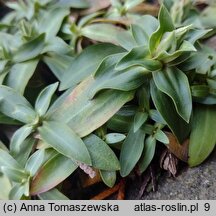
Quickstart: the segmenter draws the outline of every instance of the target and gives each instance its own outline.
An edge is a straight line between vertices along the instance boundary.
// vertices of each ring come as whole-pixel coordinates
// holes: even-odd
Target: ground
[[[146,200],[156,199],[157,200],[173,200],[178,199],[183,200],[193,200],[200,199],[198,200],[216,199],[216,174],[215,170],[216,166],[216,149],[212,154],[207,161],[206,161],[201,165],[197,167],[191,168],[184,168],[179,174],[176,178],[170,177],[166,173],[162,174],[158,181],[158,190],[155,192],[148,192],[150,193],[145,192],[141,199]],[[127,199],[137,199],[137,195],[139,191],[140,185],[135,182],[128,188]]]

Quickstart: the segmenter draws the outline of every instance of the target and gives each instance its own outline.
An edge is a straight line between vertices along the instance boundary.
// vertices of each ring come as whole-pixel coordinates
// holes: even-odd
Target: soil
[[[216,176],[216,149],[204,163],[197,167],[191,168],[185,168],[181,170],[179,174],[176,178],[172,177],[169,177],[167,173],[163,173],[158,180],[158,190],[155,192],[145,192],[141,198],[143,200],[203,200],[216,200],[216,180],[215,182]],[[137,199],[139,192],[141,184],[134,181],[127,189],[126,199],[133,200]]]

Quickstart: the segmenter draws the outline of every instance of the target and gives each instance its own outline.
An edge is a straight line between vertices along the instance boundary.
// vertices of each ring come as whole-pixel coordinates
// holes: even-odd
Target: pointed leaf
[[[43,122],[43,124],[38,130],[42,139],[60,153],[70,158],[75,161],[78,161],[91,165],[91,159],[88,151],[85,145],[78,135],[75,134],[72,129],[71,129],[65,124],[60,122],[54,121],[51,121],[47,122]]]
[[[162,92],[158,90],[154,83],[155,82],[151,82],[151,93],[152,99],[156,108],[159,112],[165,121],[168,125],[171,130],[175,135],[180,143],[182,143],[189,134],[190,132],[190,124],[187,124],[178,114],[171,98]]]
[[[135,114],[134,121],[134,133],[138,131],[136,130],[139,130],[141,126],[145,123],[148,118],[148,113],[144,112],[138,112]]]
[[[84,138],[84,142],[87,147],[88,150],[91,157],[92,162],[92,166],[98,169],[105,170],[113,171],[115,170],[119,170],[119,162],[116,156],[110,147],[101,139],[95,135],[93,134],[90,135]]]
[[[216,111],[215,106],[208,106],[200,105],[195,108],[195,110],[192,122],[192,129],[190,137],[189,146],[189,158],[188,162],[191,167],[196,166],[203,162],[209,155],[213,150],[215,146],[216,142],[216,132],[215,134],[216,128],[215,122],[216,116]]]
[[[20,63],[14,64],[11,69],[10,72],[7,77],[6,82],[7,86],[8,86],[16,90],[21,94],[25,94],[24,93],[25,88],[36,69],[37,65],[39,61],[38,59],[34,59],[32,60],[27,61]]]
[[[165,133],[161,130],[157,130],[157,131],[154,135],[155,139],[159,141],[160,142],[164,143],[165,144],[169,144],[169,140]]]
[[[33,126],[31,125],[24,125],[24,126],[20,128],[17,130],[16,131],[13,135],[11,139],[10,148],[11,154],[15,157],[17,156],[15,155],[21,154],[21,147],[25,139],[31,134],[33,130]]]
[[[115,185],[116,179],[116,171],[108,171],[100,170],[100,175],[103,181],[107,186],[111,188]]]
[[[173,30],[174,30],[174,26],[172,20],[172,19],[168,11],[164,5],[162,5],[160,9],[158,17],[160,25],[159,26],[157,30],[151,35],[149,45],[149,49],[152,54],[156,48],[160,42],[160,41],[162,37],[165,32],[169,32]]]
[[[123,134],[117,133],[108,133],[110,134],[106,134],[105,137],[105,142],[108,144],[112,144],[121,142],[127,137]]]
[[[60,183],[76,170],[77,166],[72,160],[60,154],[56,154],[47,161],[40,169],[32,181],[30,191],[31,195],[34,195],[42,193],[48,191],[53,188]]]
[[[171,68],[173,69],[168,69],[164,71],[158,71],[153,73],[153,78],[156,85],[158,89],[168,95],[173,101],[177,111],[180,116],[187,122],[189,122],[192,110],[192,99],[191,95],[190,88],[187,76],[181,71],[176,68]]]
[[[47,11],[40,17],[39,18],[39,22],[38,29],[40,33],[46,33],[46,40],[48,40],[57,34],[62,24],[63,20],[69,13],[69,12],[68,8],[55,7],[52,9]]]
[[[28,173],[25,172],[27,171],[19,170],[9,167],[5,166],[1,166],[1,170],[0,168],[1,172],[2,172],[12,181],[20,183],[27,180],[29,176]]]
[[[2,85],[0,87],[0,111],[4,114],[19,121],[26,123],[32,123],[36,118],[36,114],[29,102],[22,96],[13,89]]]
[[[13,59],[16,62],[21,62],[32,59],[40,55],[43,50],[45,43],[45,34],[42,34],[40,35],[31,41],[24,44],[17,49],[14,54]]]
[[[147,137],[145,141],[144,148],[142,155],[139,162],[139,169],[140,173],[143,173],[147,168],[151,162],[154,156],[155,152],[156,143],[156,139],[154,137],[150,136],[148,137]]]
[[[19,184],[15,184],[10,192],[9,197],[10,200],[20,200],[23,195],[25,191],[25,184],[21,183]]]
[[[33,155],[32,153],[31,157],[28,160],[25,166],[25,169],[31,173],[29,174],[33,177],[37,172],[43,163],[45,154],[44,150],[42,150],[44,149],[36,151]]]
[[[56,90],[58,86],[58,82],[56,83],[55,83],[46,87],[46,88],[41,91],[36,100],[35,105],[35,109],[41,117],[42,116],[46,113],[46,112],[50,104],[52,97]]]
[[[122,146],[121,152],[120,155],[120,162],[121,168],[120,173],[122,177],[129,175],[129,174],[135,166],[137,163],[142,153],[144,145],[145,134],[140,128],[135,134],[132,126]]]
[[[159,61],[149,58],[149,51],[147,47],[145,46],[140,46],[134,48],[129,52],[117,63],[116,68],[118,70],[122,70],[132,66],[139,66],[143,67],[148,70],[153,71],[160,69],[162,66],[162,65]]]
[[[23,169],[21,165],[19,165],[15,159],[7,152],[1,149],[0,150],[0,167],[4,166],[5,167],[13,168],[18,170],[22,170]]]
[[[99,44],[90,46],[83,50],[80,55],[76,57],[70,65],[66,72],[61,80],[60,90],[64,90],[70,87],[74,87],[80,83],[80,82],[91,74],[95,72],[97,68],[105,57],[112,54],[119,53],[124,51],[123,49],[112,44],[108,44],[104,43],[105,44]]]
[[[104,91],[99,94],[93,99],[89,99],[89,93],[92,88],[94,88],[95,82],[93,77],[89,77],[89,78],[85,80],[72,91],[69,89],[70,93],[65,97],[63,101],[60,96],[61,103],[58,102],[58,99],[52,106],[56,106],[55,109],[50,109],[51,111],[47,113],[47,118],[67,123],[70,128],[77,134],[81,137],[83,137],[89,134],[96,129],[102,125],[116,113],[127,101],[131,100],[133,96],[133,92],[124,92],[112,90],[108,90]],[[59,105],[57,107],[55,104],[55,103]]]

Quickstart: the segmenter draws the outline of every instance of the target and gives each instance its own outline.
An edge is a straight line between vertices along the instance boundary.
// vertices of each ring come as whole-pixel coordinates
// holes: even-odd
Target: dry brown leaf
[[[172,133],[168,132],[166,132],[166,134],[169,140],[169,144],[167,145],[166,145],[171,153],[173,153],[176,157],[185,162],[189,161],[188,160],[188,151],[189,143],[189,139],[185,140],[181,145],[176,138]]]

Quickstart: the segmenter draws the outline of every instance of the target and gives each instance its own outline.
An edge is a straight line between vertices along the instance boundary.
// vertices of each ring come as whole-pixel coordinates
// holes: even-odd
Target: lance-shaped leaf
[[[145,134],[143,130],[141,129],[134,133],[133,127],[132,127],[129,132],[122,146],[120,156],[120,162],[121,168],[120,173],[122,177],[124,177],[128,175],[132,170],[135,166],[140,158],[143,150],[144,144]]]
[[[145,123],[148,118],[148,113],[144,112],[137,112],[134,117],[134,132],[135,132],[139,129],[140,129],[141,126]]]
[[[19,164],[18,164],[16,160],[7,152],[1,149],[0,150],[0,167],[4,166],[5,167],[13,168],[18,170],[22,170],[24,168]]]
[[[93,99],[89,99],[89,93],[95,84],[95,80],[91,77],[90,77],[81,83],[70,93],[62,100],[61,97],[58,99],[62,101],[61,104],[57,100],[53,105],[56,109],[50,109],[51,111],[46,114],[47,118],[59,121],[59,120],[67,123],[70,128],[77,134],[81,137],[83,137],[89,134],[93,131],[98,128],[102,125],[116,113],[125,103],[133,98],[133,92],[124,92],[112,90],[108,90],[104,91],[99,94]],[[59,105],[57,107],[55,103]]]
[[[173,102],[170,97],[169,97],[165,94],[159,90],[158,90],[153,81],[151,83],[151,96],[153,101],[156,108],[159,112],[165,121],[168,125],[171,130],[175,135],[180,143],[182,143],[189,134],[190,132],[190,124],[189,124],[182,119],[178,114],[175,107]]]
[[[142,155],[138,164],[140,173],[144,172],[147,168],[151,162],[154,156],[155,152],[156,145],[156,141],[155,137],[151,136],[147,137],[145,141],[144,148]]]
[[[189,146],[189,158],[188,162],[191,167],[196,166],[203,162],[209,155],[213,150],[215,146],[216,142],[216,132],[215,134],[216,127],[215,123],[216,115],[216,106],[200,105],[195,108],[195,110],[194,115],[192,121],[192,129],[190,137]]]
[[[35,111],[33,109],[30,103],[21,95],[14,90],[14,89],[1,85],[0,88],[0,111],[4,114],[12,118],[25,123],[31,123],[36,119],[37,115]]]
[[[125,48],[129,47],[128,44],[129,43],[134,43],[136,44],[129,36],[127,31],[122,28],[113,25],[111,24],[98,23],[94,24],[88,25],[82,28],[81,33],[84,36],[93,40],[95,40],[101,42],[107,42],[122,46]],[[124,41],[129,40],[126,42]],[[125,42],[126,44],[126,45],[124,44]]]
[[[16,90],[22,94],[24,93],[25,88],[33,74],[34,74],[36,68],[39,61],[38,59],[35,59],[27,61],[20,63],[14,64],[8,74],[6,81],[6,85]]]
[[[38,31],[41,33],[46,33],[46,40],[48,40],[57,34],[62,24],[63,20],[69,13],[69,12],[68,8],[55,7],[52,9],[45,12],[47,13],[43,13],[43,14],[39,19]]]
[[[34,58],[40,55],[44,48],[45,42],[45,34],[42,34],[40,35],[31,41],[28,42],[22,45],[14,52],[13,56],[13,60],[16,62],[21,62],[29,60]]]
[[[145,80],[144,77],[147,73],[145,69],[141,67],[134,67],[123,70],[116,70],[115,67],[116,64],[122,56],[122,54],[114,54],[116,55],[111,55],[106,58],[101,64],[97,70],[94,75],[95,83],[95,84],[89,93],[89,98],[93,98],[95,94],[104,89],[114,89],[124,91],[130,91],[135,89],[142,85]]]
[[[108,144],[113,144],[118,143],[124,140],[126,137],[124,134],[118,133],[108,133],[110,134],[106,134],[105,137],[105,142]]]
[[[103,181],[107,186],[111,188],[112,187],[113,187],[116,181],[116,171],[108,171],[100,170],[100,175]]]
[[[187,122],[189,122],[192,110],[192,100],[189,83],[187,77],[183,72],[176,68],[170,68],[163,71],[157,71],[153,73],[153,78],[156,85],[158,89],[169,96],[173,101],[177,111],[180,116]]]
[[[60,183],[76,170],[77,166],[72,160],[60,154],[57,154],[52,157],[42,166],[34,177],[31,184],[30,191],[31,195],[34,195],[42,193],[48,191],[53,188]]]
[[[62,81],[64,74],[69,70],[69,66],[70,66],[74,59],[73,57],[67,55],[63,55],[58,53],[49,53],[49,55],[47,55],[43,56],[43,61],[45,62],[52,72],[58,79],[58,80]]]
[[[128,133],[134,120],[134,116],[136,112],[136,107],[134,106],[126,106],[128,105],[124,106],[111,118],[109,120],[107,123],[107,127],[112,130],[117,132],[124,133]]]
[[[148,48],[145,46],[141,46],[133,48],[129,53],[128,53],[117,63],[116,68],[118,70],[122,70],[132,66],[141,66],[147,69],[147,70],[154,71],[160,69],[162,66],[162,64],[158,61],[150,58]]]
[[[55,121],[50,121],[48,122],[43,122],[42,126],[38,128],[38,130],[42,139],[60,153],[70,158],[75,161],[78,161],[91,165],[91,159],[88,151],[85,145],[78,135],[74,133],[75,132],[64,123]]]
[[[158,17],[160,25],[159,26],[157,30],[151,35],[149,43],[149,49],[152,54],[156,48],[160,42],[160,41],[162,37],[165,32],[169,32],[174,30],[174,26],[172,20],[172,19],[168,11],[164,5],[162,5],[160,9]]]
[[[110,147],[101,139],[95,135],[93,134],[90,135],[84,138],[84,142],[87,147],[91,158],[92,164],[92,166],[98,169],[105,170],[113,171],[114,170],[118,170],[120,169],[119,162],[116,156]]]
[[[52,189],[46,192],[39,194],[38,193],[38,197],[42,200],[69,200],[67,197],[56,188]]]
[[[10,145],[10,149],[11,153],[15,158],[17,156],[15,155],[21,154],[21,148],[22,150],[21,146],[26,138],[31,134],[33,130],[33,126],[31,125],[24,125],[24,126],[20,128],[17,130],[16,131],[13,135],[11,139]]]
[[[30,174],[32,177],[35,176],[35,175],[39,169],[42,165],[44,160],[45,154],[45,153],[44,149],[36,151],[34,154],[33,153],[26,163],[25,168],[29,173],[30,171]]]
[[[9,199],[12,200],[20,200],[24,193],[25,193],[26,187],[25,183],[17,183],[19,184],[15,184],[11,190],[9,194]]]
[[[40,94],[38,96],[35,103],[35,109],[40,116],[43,116],[46,112],[50,104],[52,97],[58,86],[58,82],[56,83],[55,83],[46,87],[46,88],[42,90]]]
[[[75,87],[77,85],[83,80],[90,75],[95,72],[98,67],[104,58],[112,54],[119,53],[124,51],[125,50],[112,44],[109,44],[105,43],[103,44],[99,44],[91,46],[88,47],[81,52],[81,54],[74,59],[65,73],[61,79],[61,81],[60,90],[64,90],[71,87]]]
[[[29,177],[29,173],[24,170],[20,170],[13,168],[5,166],[1,166],[1,170],[0,168],[1,172],[2,172],[12,181],[20,183],[26,181],[27,181],[28,177]]]

